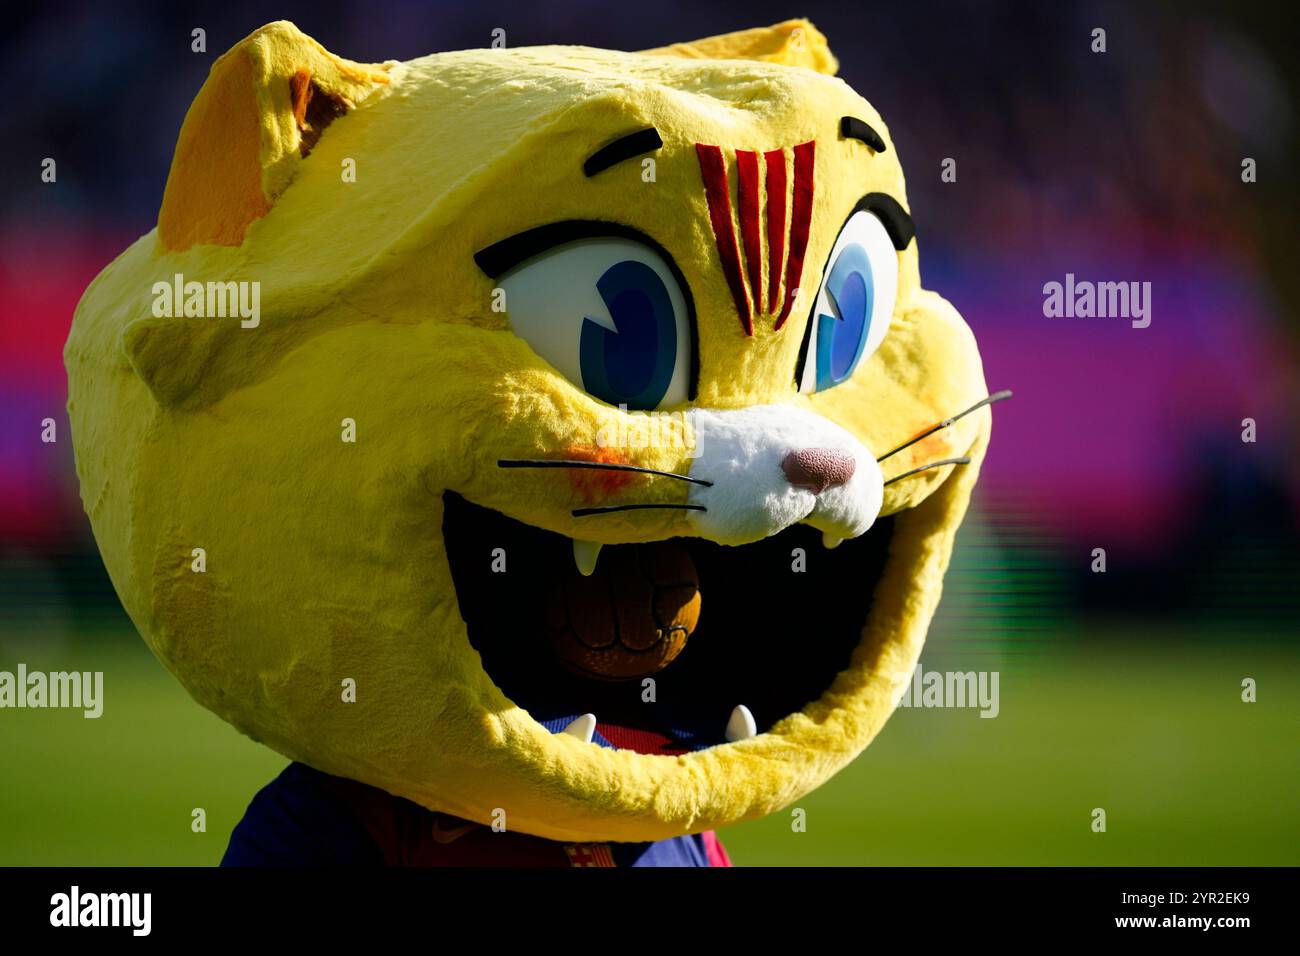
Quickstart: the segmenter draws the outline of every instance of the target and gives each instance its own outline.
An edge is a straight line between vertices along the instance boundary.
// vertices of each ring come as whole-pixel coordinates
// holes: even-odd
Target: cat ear
[[[158,236],[164,251],[181,251],[200,244],[241,245],[248,225],[267,213],[328,124],[388,80],[389,64],[364,65],[339,58],[285,20],[258,29],[217,60],[182,124],[159,215]]]
[[[642,52],[653,55],[672,55],[690,58],[715,59],[751,59],[807,68],[829,75],[835,75],[839,64],[831,52],[825,36],[807,19],[793,19],[768,27],[762,27],[675,44]]]

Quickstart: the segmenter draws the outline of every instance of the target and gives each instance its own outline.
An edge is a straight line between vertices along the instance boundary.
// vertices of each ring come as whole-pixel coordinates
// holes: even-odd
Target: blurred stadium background
[[[0,408],[0,668],[105,670],[107,707],[97,722],[70,711],[0,711],[0,864],[215,863],[249,797],[285,763],[194,705],[135,636],[104,573],[78,499],[66,418],[61,348],[80,293],[111,258],[153,225],[179,123],[214,58],[261,23],[288,17],[335,52],[356,60],[398,59],[486,44],[498,26],[511,46],[566,42],[633,50],[806,15],[828,35],[845,78],[886,117],[907,171],[926,284],[955,302],[979,336],[990,388],[1014,387],[1017,398],[996,408],[994,443],[923,662],[928,670],[1000,670],[1001,715],[982,721],[975,710],[899,710],[877,742],[851,768],[806,800],[808,832],[794,834],[785,815],[731,828],[722,835],[738,864],[1297,864],[1300,734],[1300,484],[1296,147],[1296,25],[1279,3],[834,3],[555,2],[528,4],[230,2],[207,5],[57,3],[8,11],[0,42],[0,74],[11,93],[0,116]],[[1152,281],[1153,324],[1139,331],[1123,320],[1043,318],[1041,286],[1070,272],[1082,279]],[[1108,833],[1090,832],[1092,807],[1107,808]],[[57,185],[39,181],[44,156],[58,160]],[[190,832],[191,808],[207,809],[208,833]],[[1108,52],[1090,53],[1090,30],[1107,29]],[[1258,681],[1258,703],[1240,703],[1242,678]],[[207,54],[189,52],[192,28],[207,30]],[[1094,547],[1107,549],[1107,574],[1089,572]],[[58,443],[40,443],[43,418],[58,421]],[[1242,158],[1258,161],[1258,183],[1241,182]],[[940,182],[940,163],[957,159],[957,182]],[[1241,442],[1246,417],[1257,421],[1257,443]]]

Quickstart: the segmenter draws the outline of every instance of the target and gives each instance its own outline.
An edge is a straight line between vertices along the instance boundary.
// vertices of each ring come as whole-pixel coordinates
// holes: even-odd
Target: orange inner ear
[[[350,105],[344,98],[328,93],[312,81],[311,72],[306,68],[300,68],[290,79],[291,100],[294,118],[301,133],[300,152],[302,158],[308,156],[325,129],[336,118],[346,113]]]
[[[269,212],[270,204],[262,189],[260,124],[252,64],[244,51],[239,50],[222,58],[216,65],[204,92],[192,107],[182,127],[159,218],[158,233],[164,248],[181,251],[201,242],[235,247],[242,243],[247,225]],[[221,128],[222,149],[213,150],[206,129]]]
[[[269,212],[275,198],[291,182],[299,156],[307,156],[331,121],[347,112],[375,86],[389,83],[386,65],[363,65],[335,57],[291,24],[279,20],[256,31],[217,60],[184,120],[160,210],[158,232],[160,251],[182,251],[201,244],[241,246],[249,225]]]
[[[300,130],[307,127],[306,111],[313,94],[310,70],[301,67],[290,79],[291,98],[293,113]]]

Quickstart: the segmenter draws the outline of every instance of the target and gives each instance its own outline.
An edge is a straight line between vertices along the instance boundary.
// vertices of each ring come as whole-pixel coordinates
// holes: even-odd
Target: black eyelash
[[[915,236],[915,226],[911,217],[898,201],[888,194],[878,192],[869,194],[861,199],[856,205],[853,212],[868,211],[878,216],[897,251],[903,252]]]
[[[582,220],[569,220],[542,225],[513,235],[492,244],[474,254],[475,262],[488,277],[494,279],[530,258],[557,246],[581,239],[602,237],[627,238],[650,245],[673,266],[671,258],[659,245],[637,230],[618,223]]]
[[[691,287],[673,258],[663,246],[643,232],[624,224],[593,220],[566,220],[532,228],[495,242],[474,254],[474,261],[488,278],[495,280],[508,271],[537,255],[555,247],[579,240],[593,238],[625,238],[646,246],[658,254],[667,265],[681,292],[686,305],[690,344],[688,400],[696,399],[699,375],[699,336]]]

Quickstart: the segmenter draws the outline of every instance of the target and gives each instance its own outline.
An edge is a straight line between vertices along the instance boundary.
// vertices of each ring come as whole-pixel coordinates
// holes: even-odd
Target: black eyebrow
[[[585,175],[589,178],[622,161],[661,148],[663,143],[657,129],[651,127],[624,135],[600,148],[586,160],[583,167]]]
[[[844,138],[856,139],[864,143],[876,152],[884,152],[887,148],[883,138],[868,124],[864,121],[854,117],[846,116],[841,119],[840,130]]]

